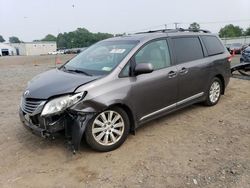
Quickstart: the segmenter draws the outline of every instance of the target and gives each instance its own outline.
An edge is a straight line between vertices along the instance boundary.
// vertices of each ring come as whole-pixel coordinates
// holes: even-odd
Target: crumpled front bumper
[[[68,140],[72,147],[74,151],[79,149],[79,146],[84,132],[87,125],[90,120],[94,115],[95,114],[91,113],[82,114],[71,112],[73,113],[66,112],[62,114],[57,116],[56,119],[53,117],[48,117],[44,118],[40,116],[40,114],[36,115],[36,117],[29,116],[29,115],[22,111],[21,107],[19,110],[19,116],[21,121],[26,129],[30,130],[31,132],[44,138],[47,138],[54,137],[56,133],[60,131],[64,131],[66,139]],[[36,118],[36,123],[34,123],[34,118]]]
[[[46,135],[45,132],[46,134],[46,129],[42,128],[37,125],[35,125],[30,121],[31,120],[27,118],[29,117],[24,115],[26,115],[21,109],[20,107],[19,112],[19,116],[21,121],[26,129],[30,130],[32,133],[36,133],[35,134],[40,136],[46,138],[47,133]]]

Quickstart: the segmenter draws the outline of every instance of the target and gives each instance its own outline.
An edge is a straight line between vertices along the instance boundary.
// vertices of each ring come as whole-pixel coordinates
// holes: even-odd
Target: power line
[[[185,25],[193,23],[194,22],[174,22],[172,23],[168,23],[160,25],[154,26],[149,27],[137,30],[126,32],[129,33],[134,33],[140,31],[150,30],[161,27],[166,29],[168,25],[174,25],[175,28],[178,28],[178,25]],[[221,21],[223,20],[218,21],[214,21],[204,22],[200,21],[202,22],[194,21],[197,23],[201,25],[204,24],[204,25],[209,24],[227,23],[246,22],[250,22],[250,19],[240,19],[238,20],[227,20]]]
[[[178,24],[182,24],[180,23],[174,22],[176,23],[172,23],[175,25],[175,29],[179,28],[178,27]]]
[[[193,21],[199,24],[211,24],[224,23],[228,23],[243,22],[250,22],[250,19],[242,19],[240,20],[226,20],[222,21],[224,20],[216,21],[210,21],[206,22],[198,21]],[[180,22],[182,23],[178,23],[181,24],[191,24],[191,22]]]
[[[250,22],[250,19],[246,19],[244,20],[232,20],[222,21],[218,21],[204,22],[197,22],[200,24],[209,24],[224,23],[228,23],[243,22]]]

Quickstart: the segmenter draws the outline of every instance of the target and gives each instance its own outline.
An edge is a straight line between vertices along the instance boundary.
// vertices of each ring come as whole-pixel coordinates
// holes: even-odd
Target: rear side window
[[[198,37],[184,37],[182,38],[174,38],[172,39],[174,47],[174,51],[176,56],[176,61],[178,64],[181,63],[195,60],[200,59],[204,57],[202,47],[200,41]]]
[[[216,36],[201,36],[201,38],[207,50],[208,54],[208,56],[216,55],[219,54],[224,53],[225,50],[224,47]]]

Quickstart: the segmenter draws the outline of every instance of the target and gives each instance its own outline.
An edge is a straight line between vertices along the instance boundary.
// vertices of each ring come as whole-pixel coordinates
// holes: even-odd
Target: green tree
[[[116,37],[125,36],[127,34],[125,33],[121,33],[113,35]]]
[[[21,43],[21,42],[18,37],[12,36],[13,37],[9,37],[9,42],[12,43]]]
[[[42,41],[57,41],[57,37],[53,36],[55,35],[49,34],[45,36],[46,37],[41,40]]]
[[[0,36],[0,42],[5,42],[5,40],[2,36],[1,34]]]
[[[58,48],[62,48],[63,47],[68,48],[67,44],[66,37],[65,38],[66,33],[62,34],[63,33],[59,33],[57,37],[57,46]]]
[[[74,48],[87,47],[101,40],[112,37],[114,36],[112,34],[104,33],[92,33],[87,30],[88,29],[82,28],[78,28],[74,31],[70,32],[59,33],[57,37],[57,44],[58,48]]]
[[[249,26],[244,33],[246,36],[250,36],[250,26]]]
[[[238,37],[243,35],[243,29],[238,26],[234,26],[233,24],[229,24],[229,25],[224,26],[226,27],[221,28],[219,32],[219,36],[223,38],[226,37]]]
[[[200,25],[196,22],[194,22],[190,24],[189,29],[195,30],[199,30],[200,29]]]

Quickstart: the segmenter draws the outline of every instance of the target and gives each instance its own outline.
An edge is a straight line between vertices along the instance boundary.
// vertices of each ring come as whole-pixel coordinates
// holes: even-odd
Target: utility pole
[[[173,24],[175,25],[175,29],[179,28],[178,27],[178,24],[181,24],[176,22]]]

